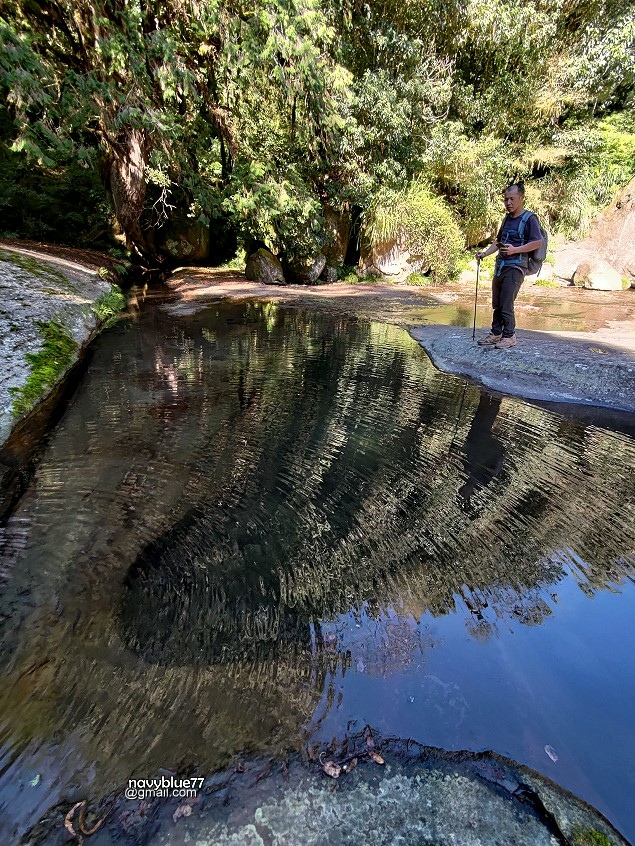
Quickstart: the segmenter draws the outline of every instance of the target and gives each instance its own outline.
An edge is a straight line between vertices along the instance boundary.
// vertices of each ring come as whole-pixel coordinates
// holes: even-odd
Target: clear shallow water
[[[390,734],[448,748],[492,749],[534,767],[593,803],[633,840],[634,693],[635,443],[632,438],[573,421],[516,400],[493,398],[460,380],[436,372],[416,343],[395,327],[264,305],[234,303],[179,317],[163,307],[146,312],[138,325],[120,326],[99,339],[89,371],[49,444],[32,485],[2,534],[0,610],[0,740],[0,832],[24,832],[53,805],[99,796],[164,767],[209,770],[245,751],[281,751],[327,740],[368,724]],[[555,763],[545,754],[547,744],[559,755]]]

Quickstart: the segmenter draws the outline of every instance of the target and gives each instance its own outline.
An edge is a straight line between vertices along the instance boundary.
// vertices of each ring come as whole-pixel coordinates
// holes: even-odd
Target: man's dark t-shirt
[[[503,243],[509,244],[516,247],[533,241],[542,239],[542,235],[538,221],[535,215],[531,214],[525,223],[522,239],[519,234],[519,228],[522,214],[514,218],[508,214],[503,221],[499,240]],[[510,257],[512,261],[505,260],[499,253],[497,260],[497,269],[508,264],[525,267],[527,266],[527,254],[521,254]],[[520,263],[517,258],[521,259]]]

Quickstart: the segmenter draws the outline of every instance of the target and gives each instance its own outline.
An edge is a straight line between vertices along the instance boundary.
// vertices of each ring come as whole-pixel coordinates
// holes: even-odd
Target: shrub
[[[405,281],[406,285],[417,286],[423,286],[430,285],[432,281],[433,281],[431,277],[417,272],[414,272],[407,277]]]
[[[99,321],[104,323],[108,326],[115,322],[119,314],[126,306],[126,299],[118,285],[113,284],[109,292],[101,296],[93,305],[91,309]]]
[[[587,232],[591,220],[613,201],[616,194],[635,174],[635,121],[626,111],[577,128],[564,130],[556,136],[557,147],[534,150],[534,157],[548,167],[548,174],[534,183],[539,193],[544,208],[535,210],[548,217],[556,231],[570,238],[583,237]]]
[[[345,264],[337,268],[338,281],[339,281],[345,284],[355,284],[366,281],[365,279],[359,275],[355,266]]]
[[[111,242],[110,206],[96,169],[83,167],[76,161],[67,159],[54,168],[30,162],[20,153],[11,151],[7,140],[12,129],[6,113],[0,105],[0,233],[12,237],[48,240],[71,245],[103,245]]]
[[[280,173],[271,165],[256,161],[248,162],[241,161],[236,163],[222,206],[224,212],[243,239],[262,242],[280,256],[284,255],[289,262],[310,257],[314,258],[321,250],[324,244],[324,222],[318,194],[295,167],[290,166]]]
[[[401,239],[413,257],[420,259],[422,267],[429,268],[434,280],[444,281],[456,275],[463,248],[463,235],[450,209],[442,198],[433,194],[424,181],[413,181],[406,191],[385,191],[375,199],[367,213],[362,235],[373,245]]]

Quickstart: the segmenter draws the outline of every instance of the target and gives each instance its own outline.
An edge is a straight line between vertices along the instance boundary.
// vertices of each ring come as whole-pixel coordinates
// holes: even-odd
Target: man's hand
[[[498,245],[496,241],[488,247],[475,253],[475,257],[478,262],[487,257],[497,252],[498,250]]]

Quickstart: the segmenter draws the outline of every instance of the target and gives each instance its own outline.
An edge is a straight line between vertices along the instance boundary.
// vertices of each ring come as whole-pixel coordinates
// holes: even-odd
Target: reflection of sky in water
[[[632,836],[630,757],[635,747],[631,723],[633,634],[629,628],[635,531],[633,439],[569,420],[515,400],[491,398],[463,381],[437,373],[407,334],[392,327],[277,308],[236,304],[215,307],[181,322],[158,309],[100,339],[89,373],[52,438],[35,479],[3,535],[0,661],[7,683],[0,692],[4,771],[0,779],[0,823],[24,829],[55,802],[75,802],[75,787],[96,797],[163,766],[217,768],[242,751],[292,749],[308,738],[327,739],[368,723],[387,733],[449,748],[491,748],[535,767],[594,803]],[[558,751],[558,763],[548,760],[545,744]],[[26,787],[39,774],[42,790]]]
[[[635,695],[635,675],[632,670],[634,591],[630,583],[617,595],[606,591],[595,595],[592,604],[571,578],[560,582],[551,599],[546,591],[544,600],[554,612],[537,627],[485,612],[481,621],[472,620],[458,597],[458,612],[435,618],[425,613],[419,620],[392,612],[378,621],[367,616],[344,616],[326,626],[325,637],[335,651],[346,656],[335,668],[324,697],[309,728],[315,740],[327,741],[351,720],[352,731],[369,724],[387,736],[409,737],[441,749],[491,749],[535,768],[585,798],[628,830],[632,827],[632,760],[635,744],[631,704]],[[553,764],[544,751],[547,744],[555,749],[559,760]],[[385,661],[384,649],[394,660]]]

